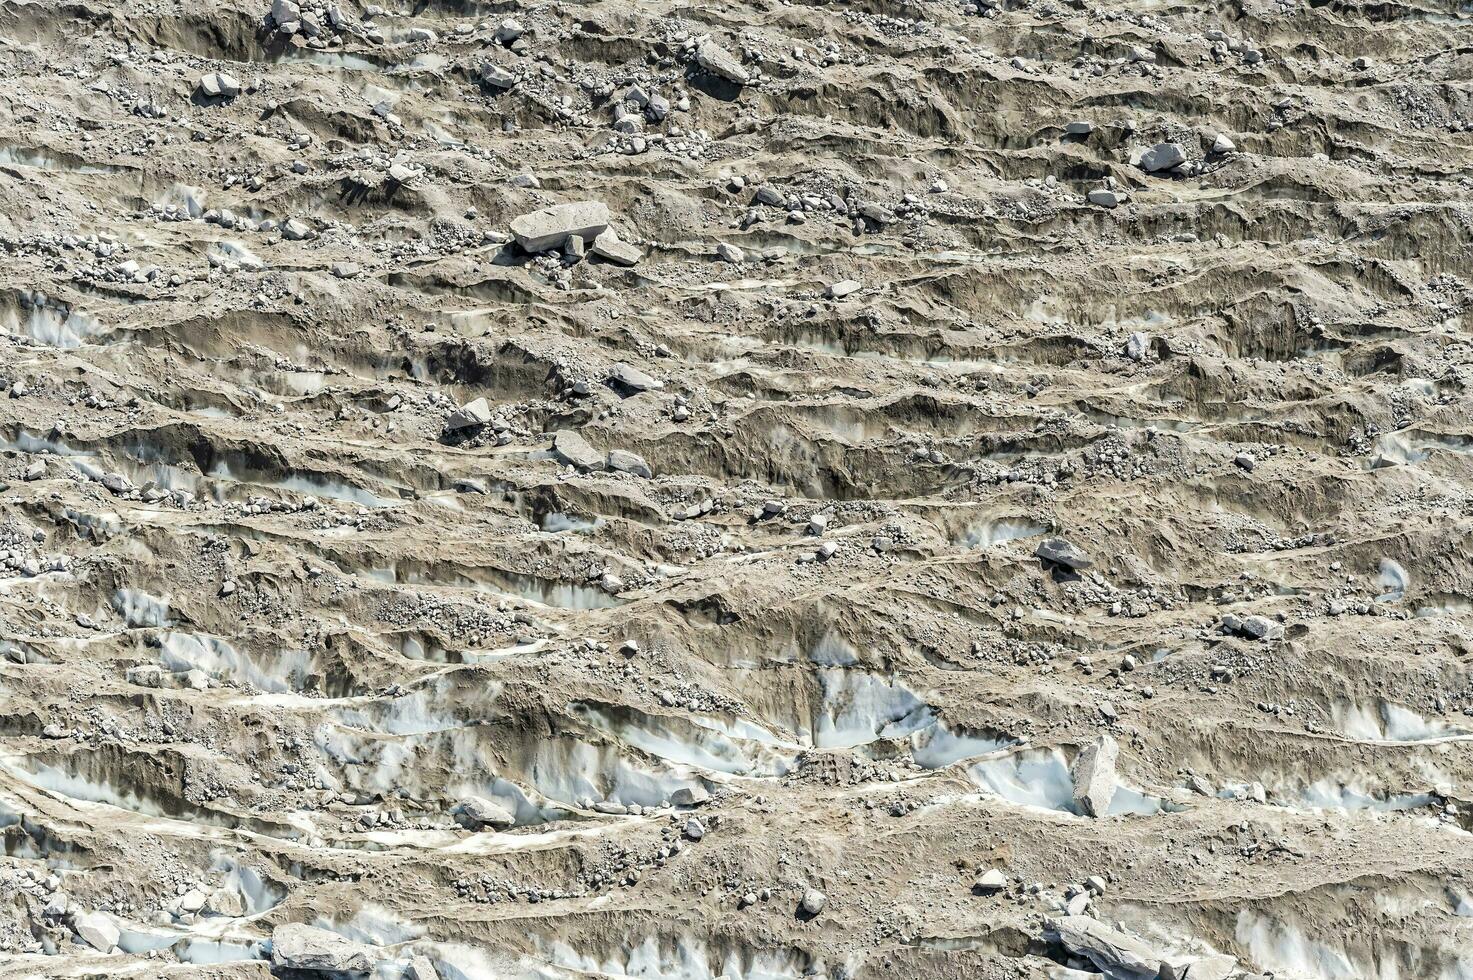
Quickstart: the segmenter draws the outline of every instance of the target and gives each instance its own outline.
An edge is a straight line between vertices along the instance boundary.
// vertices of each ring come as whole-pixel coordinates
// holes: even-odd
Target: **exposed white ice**
[[[305,651],[280,650],[272,654],[253,656],[245,654],[221,638],[204,634],[172,632],[161,637],[160,662],[165,669],[177,673],[197,669],[212,677],[250,684],[263,691],[279,693],[301,690],[311,669],[311,656]]]
[[[622,978],[640,978],[644,980],[716,980],[719,976],[732,980],[796,980],[804,975],[804,965],[797,956],[784,951],[730,950],[723,953],[697,938],[683,936],[673,941],[661,941],[651,937],[637,944],[595,952],[578,950],[566,942],[556,941],[545,946],[541,953],[551,966],[583,976]],[[531,977],[559,977],[561,973],[527,973]],[[524,962],[526,966],[535,969],[535,964]]]
[[[1274,976],[1283,980],[1473,980],[1473,953],[1466,949],[1448,948],[1407,949],[1399,943],[1378,949],[1372,961],[1358,959],[1336,945],[1311,938],[1296,925],[1269,917],[1250,909],[1244,909],[1238,914],[1234,938],[1258,968],[1273,971]]]
[[[677,789],[701,787],[701,781],[676,764],[661,773],[642,769],[623,757],[616,746],[588,744],[568,738],[544,739],[536,748],[527,771],[529,780],[539,792],[553,800],[574,802],[590,798],[595,801],[609,801],[621,804],[657,805],[667,800]]]
[[[1332,704],[1330,709],[1333,726],[1347,737],[1366,741],[1404,743],[1432,741],[1461,737],[1473,737],[1470,733],[1435,719],[1430,719],[1408,708],[1382,700],[1371,705],[1344,700]]]
[[[927,768],[939,768],[961,759],[994,751],[1007,745],[1009,741],[954,731],[941,720],[934,708],[903,684],[881,675],[850,670],[822,669],[817,672],[823,699],[813,722],[812,742],[818,748],[852,748],[884,740],[904,740],[910,745],[914,761]]]
[[[159,598],[138,590],[124,588],[116,590],[112,602],[113,607],[123,618],[126,625],[130,627],[170,627],[168,597]]]
[[[1298,797],[1298,802],[1309,807],[1350,810],[1367,810],[1388,812],[1414,809],[1425,806],[1434,801],[1434,797],[1427,793],[1380,795],[1353,782],[1347,783],[1327,778],[1315,782],[1304,788]]]
[[[1384,558],[1380,561],[1379,568],[1378,583],[1386,592],[1377,598],[1381,601],[1395,601],[1401,599],[1410,585],[1410,576],[1403,566],[1390,558]]]
[[[327,498],[371,508],[383,508],[393,506],[401,502],[382,498],[366,490],[340,481],[318,476],[297,474],[281,479],[270,479],[238,476],[229,464],[222,460],[207,475],[223,484],[231,482],[255,486],[269,487],[290,492]],[[217,492],[217,497],[223,500],[223,493]]]
[[[984,792],[1000,797],[1014,804],[1074,814],[1073,794],[1074,786],[1069,770],[1069,763],[1061,749],[1023,749],[983,760],[969,767],[968,774]],[[1178,808],[1118,783],[1106,815],[1149,815]]]
[[[1049,528],[1039,523],[1023,520],[998,520],[984,522],[970,527],[964,532],[959,540],[961,546],[967,548],[989,548],[1005,542],[1036,536],[1047,532]]]
[[[89,340],[106,332],[106,328],[92,316],[76,311],[62,303],[51,300],[43,292],[20,292],[18,303],[0,306],[0,328],[11,335],[27,337],[43,345],[64,349],[74,349],[80,347]]]
[[[788,771],[792,759],[802,747],[792,743],[780,743],[777,737],[749,722],[724,723],[717,719],[654,715],[641,713],[621,718],[606,710],[581,704],[575,709],[586,723],[650,754],[678,765],[741,776],[778,776]]]

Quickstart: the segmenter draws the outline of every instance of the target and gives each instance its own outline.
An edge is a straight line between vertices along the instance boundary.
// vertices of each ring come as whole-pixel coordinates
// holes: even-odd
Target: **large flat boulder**
[[[1090,917],[1079,915],[1047,920],[1045,926],[1046,937],[1063,945],[1070,953],[1088,960],[1109,977],[1136,977],[1153,980],[1158,976],[1162,963],[1162,955],[1147,944]]]
[[[301,923],[290,923],[275,927],[271,935],[272,963],[277,967],[307,972],[314,971],[331,975],[366,976],[371,972],[378,957],[372,947],[349,940],[333,932]]]
[[[576,235],[585,241],[592,241],[608,228],[611,214],[605,204],[595,201],[584,201],[551,206],[519,216],[511,222],[511,231],[517,243],[525,252],[534,253],[561,247],[570,235]]]
[[[603,470],[606,466],[606,458],[604,453],[593,448],[582,434],[574,430],[564,430],[556,431],[553,436],[553,452],[560,461],[582,470]]]

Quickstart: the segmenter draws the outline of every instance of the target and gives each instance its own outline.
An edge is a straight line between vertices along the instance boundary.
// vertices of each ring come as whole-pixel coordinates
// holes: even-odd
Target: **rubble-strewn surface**
[[[700,980],[1071,978],[1473,979],[1473,606],[1469,307],[1473,210],[1473,9],[1444,0],[1239,0],[1224,4],[1015,0],[641,2],[0,0],[0,941],[0,976],[543,978],[606,976]]]

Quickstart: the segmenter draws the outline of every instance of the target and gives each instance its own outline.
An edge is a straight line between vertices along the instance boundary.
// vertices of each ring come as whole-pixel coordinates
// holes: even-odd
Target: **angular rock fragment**
[[[1065,916],[1045,921],[1045,937],[1051,941],[1060,943],[1070,953],[1088,960],[1109,976],[1148,980],[1157,976],[1163,961],[1159,953],[1144,942],[1110,927],[1088,916]]]
[[[285,222],[282,227],[282,235],[284,239],[291,241],[300,241],[311,237],[311,227],[303,221],[294,218]]]
[[[1175,143],[1163,142],[1156,145],[1147,150],[1141,155],[1139,165],[1140,169],[1148,173],[1153,173],[1166,171],[1176,168],[1186,161],[1186,153],[1180,145]]]
[[[271,18],[278,25],[300,22],[302,15],[301,6],[293,0],[273,0],[271,8]]]
[[[620,240],[612,228],[608,228],[597,235],[592,242],[591,251],[596,255],[619,265],[633,266],[643,257],[643,253],[635,246]]]
[[[452,432],[487,424],[491,418],[491,409],[488,401],[484,396],[471,401],[455,411],[446,419],[445,430]]]
[[[73,922],[73,927],[78,936],[95,949],[106,952],[116,947],[121,936],[121,932],[111,917],[101,912],[88,912],[78,915]]]
[[[994,893],[1003,890],[1007,887],[1007,878],[1003,872],[995,868],[989,870],[977,878],[973,886],[975,891],[982,894]]]
[[[1160,966],[1159,980],[1228,980],[1237,974],[1237,960],[1233,956],[1222,954],[1215,954],[1178,964],[1164,961]]]
[[[1223,616],[1221,624],[1222,632],[1231,635],[1236,635],[1255,640],[1268,640],[1281,639],[1284,635],[1283,625],[1265,617],[1256,615],[1241,616],[1230,613]]]
[[[607,465],[610,470],[621,472],[647,479],[652,477],[652,472],[649,466],[643,458],[634,453],[621,450],[611,450],[607,456]]]
[[[711,39],[706,39],[697,47],[695,58],[700,67],[713,74],[739,85],[747,85],[750,81],[750,75],[741,63]]]
[[[1133,361],[1144,361],[1149,353],[1151,348],[1150,338],[1144,333],[1137,331],[1131,333],[1127,339],[1125,354]]]
[[[232,76],[224,73],[212,73],[201,76],[197,88],[198,92],[204,96],[212,98],[233,98],[242,91],[241,83]]]
[[[457,819],[464,825],[475,830],[486,828],[500,829],[515,825],[515,815],[500,803],[483,797],[472,796],[462,799],[456,808]]]
[[[582,470],[603,470],[606,466],[606,455],[594,449],[580,433],[574,430],[558,430],[553,437],[553,451],[562,462]]]
[[[486,85],[499,90],[508,90],[516,86],[518,79],[516,75],[498,65],[489,62],[482,65],[479,71],[479,78]]]
[[[610,216],[607,206],[600,202],[587,201],[556,205],[522,215],[512,220],[510,228],[517,243],[525,252],[534,253],[560,248],[570,235],[577,235],[585,241],[592,241],[609,226]]]
[[[643,371],[624,363],[620,363],[613,366],[610,370],[609,381],[617,387],[635,393],[660,389],[664,387],[663,383]]]
[[[271,934],[271,962],[278,967],[310,972],[356,976],[366,975],[372,970],[378,957],[372,947],[351,941],[331,931],[298,923],[289,923],[275,927]]]
[[[1118,744],[1112,736],[1105,734],[1092,744],[1081,750],[1071,766],[1070,774],[1073,782],[1073,804],[1080,814],[1098,818],[1106,815],[1116,789],[1116,775],[1115,770],[1119,751]]]
[[[710,800],[710,794],[705,788],[698,786],[677,788],[670,796],[670,802],[676,806],[698,806]]]
[[[1078,548],[1063,538],[1050,538],[1040,543],[1035,550],[1035,556],[1047,562],[1077,570],[1092,568],[1093,562]]]

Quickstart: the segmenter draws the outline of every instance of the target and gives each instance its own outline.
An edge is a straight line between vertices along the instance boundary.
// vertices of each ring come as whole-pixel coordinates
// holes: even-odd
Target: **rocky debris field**
[[[666,0],[0,1],[0,977],[773,980],[1470,980],[1473,976],[1473,414],[1473,256],[1473,7],[1455,0],[1104,0]]]

